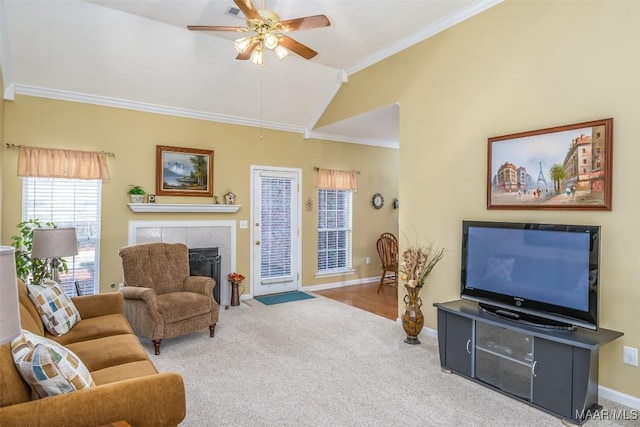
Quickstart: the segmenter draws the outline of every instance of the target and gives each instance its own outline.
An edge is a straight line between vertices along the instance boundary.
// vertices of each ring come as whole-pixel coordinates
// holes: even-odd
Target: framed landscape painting
[[[213,196],[213,150],[192,149],[180,147],[164,146],[157,145],[156,158],[156,195],[194,196]]]
[[[613,118],[599,120],[490,138],[488,145],[487,209],[546,209],[611,210],[612,194],[611,196]]]

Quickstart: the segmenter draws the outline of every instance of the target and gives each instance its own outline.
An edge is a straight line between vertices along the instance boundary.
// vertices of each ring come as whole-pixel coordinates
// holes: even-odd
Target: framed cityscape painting
[[[487,209],[552,209],[611,210],[613,122],[612,118],[488,138]]]
[[[213,197],[213,157],[214,153],[212,150],[192,149],[180,147],[164,146],[158,145],[156,156],[156,195],[197,196]]]

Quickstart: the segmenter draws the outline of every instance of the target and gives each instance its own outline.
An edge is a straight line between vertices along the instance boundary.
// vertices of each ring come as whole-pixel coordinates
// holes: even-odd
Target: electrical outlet
[[[624,346],[623,353],[623,359],[624,363],[630,365],[638,367],[638,350],[639,349],[630,347]]]
[[[371,262],[371,259],[368,255],[365,260],[365,261],[368,266]]]

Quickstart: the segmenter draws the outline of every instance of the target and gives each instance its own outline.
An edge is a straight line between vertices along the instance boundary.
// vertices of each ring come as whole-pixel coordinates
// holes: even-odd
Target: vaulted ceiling
[[[266,52],[263,67],[237,59],[232,41],[246,34],[234,32],[197,32],[188,30],[186,25],[214,25],[245,26],[245,19],[231,0],[0,0],[0,58],[6,99],[12,99],[16,93],[77,101],[297,132],[309,137],[393,147],[398,145],[398,107],[394,105],[318,129],[314,126],[332,98],[352,74],[482,11],[502,0],[267,0],[265,8],[278,14],[281,20],[324,14],[331,21],[331,26],[290,32],[289,36],[319,53],[309,61],[292,53],[282,61],[271,51]],[[263,0],[253,0],[257,9],[263,9]]]

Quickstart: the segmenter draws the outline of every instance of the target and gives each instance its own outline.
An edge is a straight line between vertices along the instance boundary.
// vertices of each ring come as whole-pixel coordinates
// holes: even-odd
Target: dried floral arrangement
[[[418,239],[416,242],[408,246],[402,253],[402,260],[400,265],[401,279],[406,282],[407,286],[419,288],[423,287],[426,279],[436,265],[444,256],[445,248],[439,248],[432,242],[422,245]]]

